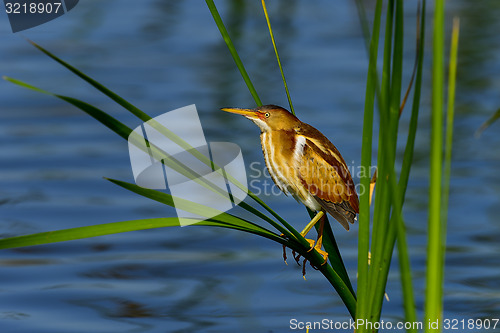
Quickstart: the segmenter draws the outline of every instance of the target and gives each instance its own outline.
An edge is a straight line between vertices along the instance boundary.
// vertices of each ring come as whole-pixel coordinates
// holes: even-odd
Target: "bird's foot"
[[[296,253],[293,249],[292,251],[292,255],[295,260],[297,264],[298,265],[300,266],[301,265],[299,261],[301,257],[300,253]]]
[[[301,255],[296,253],[293,249],[292,251],[292,255],[295,260],[297,264],[297,265],[301,266],[300,262],[299,262]],[[287,260],[286,247],[287,246],[283,245],[283,258],[286,265],[288,265]]]
[[[320,246],[316,245],[314,248],[321,256],[322,254],[322,256],[324,260],[321,266],[325,265],[327,263],[328,255],[329,255],[328,252],[325,251],[321,249],[321,244]]]
[[[326,264],[328,256],[328,253],[325,251],[321,249],[322,245],[322,244],[311,239],[306,239],[309,243],[311,246],[311,248],[306,252],[309,252],[313,250],[314,249],[323,257],[324,261],[322,264],[322,265]]]
[[[329,254],[325,251],[321,249],[322,244],[310,239],[306,239],[310,245],[311,246],[309,250],[306,252],[310,252],[314,249],[323,257],[324,261],[320,266],[326,265]],[[302,262],[303,263],[300,263],[301,255],[296,253],[295,251],[292,251],[293,256],[296,262],[299,266],[302,266],[302,270],[303,278],[306,279],[305,277],[306,273],[306,264],[308,260],[305,257]],[[315,266],[311,263],[310,263],[313,268],[317,270],[320,268]]]
[[[310,248],[307,252],[313,251],[311,250],[314,248],[315,248],[316,243],[317,242],[311,239],[306,239],[306,241],[310,244]]]
[[[302,254],[296,252],[292,250],[292,254],[296,262],[300,267],[301,265],[300,261],[301,255]],[[310,245],[310,249],[306,252],[309,253],[313,249],[316,242],[314,240],[310,239],[306,239],[306,240]],[[306,260],[304,259],[303,265],[304,264]]]
[[[306,240],[310,245],[310,247],[307,253],[311,252],[313,249],[317,251],[323,258],[324,260],[322,264],[320,266],[326,265],[328,257],[328,252],[325,251],[321,249],[322,245],[321,242],[318,242],[311,239],[306,239]],[[305,280],[306,270],[306,264],[308,260],[305,258],[300,262],[301,257],[302,257],[300,253],[296,253],[293,249],[292,251],[292,255],[297,264],[297,265],[302,266],[302,271],[303,277]],[[288,266],[287,259],[286,247],[284,244],[283,247],[283,257],[284,261]],[[315,266],[311,263],[311,267],[312,267],[317,270],[319,268]]]

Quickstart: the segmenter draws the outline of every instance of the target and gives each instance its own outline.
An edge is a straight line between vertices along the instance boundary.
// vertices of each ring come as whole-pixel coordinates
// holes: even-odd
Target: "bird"
[[[328,253],[322,250],[322,239],[325,220],[324,216],[326,212],[334,218],[347,230],[356,221],[359,210],[359,201],[351,174],[339,150],[318,130],[312,126],[301,121],[294,115],[287,110],[277,105],[263,105],[256,108],[247,108],[225,107],[220,110],[244,116],[259,127],[261,132],[260,136],[262,149],[266,166],[274,182],[281,191],[290,195],[313,211],[318,212],[300,233],[304,238],[313,226],[320,220],[317,241],[306,239],[310,244],[324,259],[324,265],[327,261]]]

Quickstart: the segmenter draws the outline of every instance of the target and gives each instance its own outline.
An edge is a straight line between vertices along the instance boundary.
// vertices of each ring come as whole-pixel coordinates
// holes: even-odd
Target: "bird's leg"
[[[327,252],[321,249],[322,245],[322,239],[324,227],[325,219],[324,217],[325,213],[323,210],[320,210],[314,217],[306,226],[300,233],[304,238],[307,234],[318,221],[320,221],[320,226],[318,232],[318,237],[316,242],[310,239],[306,239],[311,245],[310,252],[313,248],[323,256],[324,260],[323,264],[327,262],[328,254]],[[295,257],[296,262],[301,255]]]
[[[310,252],[313,248],[324,257],[324,262],[320,265],[323,265],[327,263],[328,254],[325,250],[324,252],[321,248],[322,246],[322,240],[325,220],[324,213],[322,213],[320,219],[320,226],[318,232],[318,237],[316,242],[315,242],[311,240],[307,240],[311,243],[311,247]],[[302,265],[302,271],[304,280],[306,280],[305,276],[306,272],[306,263],[307,259],[304,258]],[[294,259],[299,263],[300,254]],[[317,268],[311,264],[312,267],[316,269],[320,269],[318,268]],[[320,215],[319,213],[316,215]]]
[[[318,237],[314,249],[323,256],[324,261],[322,264],[322,265],[326,264],[328,256],[328,252],[324,251],[321,249],[322,245],[323,232],[324,228],[325,218],[321,218],[320,222],[320,226],[318,232]]]
[[[320,210],[314,217],[305,227],[300,233],[304,238],[307,234],[312,228],[324,215],[325,214],[323,210]],[[313,240],[305,239],[311,244],[311,249],[314,245],[315,243]]]
[[[306,239],[310,244],[311,247],[308,252],[314,249],[322,255],[324,259],[323,265],[327,261],[328,253],[325,251],[321,250],[322,244],[322,239],[325,217],[324,219],[325,212],[321,209],[305,227],[301,232],[300,231],[301,236],[305,237],[316,223],[321,220],[320,227],[318,231],[318,237],[316,241],[310,239]],[[300,264],[299,260],[301,256],[300,254],[295,255],[295,251],[292,251],[293,256],[299,266]],[[303,276],[305,280],[305,266],[307,259],[304,258],[302,265],[303,269]]]

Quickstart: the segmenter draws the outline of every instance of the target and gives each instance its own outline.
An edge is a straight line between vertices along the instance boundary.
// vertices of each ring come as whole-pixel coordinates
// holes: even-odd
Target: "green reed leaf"
[[[442,320],[443,272],[444,268],[442,263],[443,253],[444,226],[441,216],[442,203],[443,141],[444,87],[444,28],[445,0],[435,0],[434,15],[432,72],[432,108],[431,112],[430,165],[429,206],[428,231],[427,264],[425,306],[424,304],[425,316],[424,322]],[[426,326],[425,332],[436,331]]]
[[[162,218],[160,219],[148,219],[134,220],[88,226],[61,230],[38,233],[29,235],[12,237],[8,238],[0,239],[0,249],[14,248],[38,245],[89,238],[94,237],[126,232],[164,227],[179,226],[178,218]]]

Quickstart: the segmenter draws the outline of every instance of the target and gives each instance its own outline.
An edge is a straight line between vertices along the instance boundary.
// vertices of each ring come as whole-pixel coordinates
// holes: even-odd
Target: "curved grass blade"
[[[154,219],[148,219],[134,220],[74,228],[55,231],[45,232],[22,236],[0,239],[0,249],[14,248],[38,245],[81,239],[133,231],[175,226],[179,226],[178,218],[156,218]]]
[[[239,224],[243,227],[258,231],[263,235],[267,235],[272,234],[273,237],[278,237],[278,235],[263,227],[254,223],[233,215],[216,210],[212,208],[189,201],[177,198],[175,207],[173,197],[169,194],[154,190],[144,188],[127,182],[106,178],[108,180],[126,189],[143,196],[170,206],[191,212],[201,216],[210,217],[217,215],[217,219],[222,222],[227,222],[233,224]],[[297,239],[294,234],[285,229],[275,222],[264,219],[283,234],[286,239],[292,240],[299,244],[303,250],[304,249],[309,250],[309,243],[294,229],[297,234],[301,237]],[[252,208],[250,205],[248,208]]]
[[[170,194],[154,190],[141,187],[135,184],[108,178],[104,178],[115,184],[128,190],[140,195],[167,205],[176,208],[208,218],[211,218],[216,215],[218,221],[234,224],[241,224],[242,227],[253,229],[262,233],[267,233],[276,235],[269,230],[261,226],[238,217],[201,204],[179,198],[175,198]]]
[[[170,217],[162,218],[142,219],[102,224],[97,225],[74,228],[39,233],[0,239],[0,249],[7,249],[48,244],[96,237],[134,231],[151,229],[169,227],[180,227],[178,218]],[[227,228],[241,230],[271,239],[281,243],[286,242],[284,238],[267,234],[262,234],[255,230],[241,225],[218,221],[216,217],[210,220],[193,224],[194,225],[202,225],[221,226]]]

